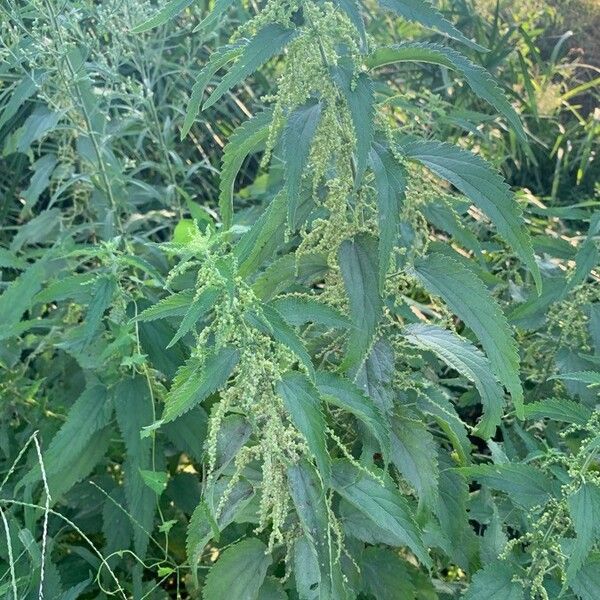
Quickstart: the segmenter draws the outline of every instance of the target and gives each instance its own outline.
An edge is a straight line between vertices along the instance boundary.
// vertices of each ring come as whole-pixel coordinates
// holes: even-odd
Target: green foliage
[[[167,1],[152,3],[35,0],[1,5],[0,78],[0,398],[0,595],[9,598],[187,598],[257,600],[593,599],[600,597],[600,411],[600,289],[598,276],[600,221],[586,176],[593,171],[597,124],[573,104],[581,94],[595,94],[593,81],[561,91],[576,125],[556,111],[549,119],[540,95],[556,80],[564,40],[553,47],[546,68],[533,20],[511,25],[500,2],[487,18],[470,0],[384,0],[380,2],[277,0],[258,3]],[[533,189],[512,189],[497,171],[497,165],[517,184],[535,167],[546,179]],[[573,205],[560,193],[566,176],[589,194]]]

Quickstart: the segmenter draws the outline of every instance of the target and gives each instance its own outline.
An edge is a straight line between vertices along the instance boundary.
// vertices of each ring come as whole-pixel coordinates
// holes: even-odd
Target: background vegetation
[[[189,110],[192,90],[208,60],[259,12],[259,2],[235,2],[205,22],[213,3],[109,0],[0,0],[0,596],[8,598],[234,598],[326,598],[301,575],[311,572],[312,551],[293,516],[272,511],[286,501],[276,497],[264,524],[265,489],[259,460],[234,458],[241,448],[262,446],[238,411],[226,416],[219,436],[211,427],[220,394],[171,421],[163,407],[186,380],[197,376],[197,349],[213,342],[185,313],[217,273],[224,274],[231,243],[260,302],[316,289],[330,311],[303,321],[297,306],[276,305],[288,320],[266,364],[288,365],[301,346],[320,367],[339,360],[349,313],[342,278],[326,279],[324,266],[308,254],[300,267],[285,261],[286,251],[299,245],[296,231],[261,230],[280,191],[284,150],[274,148],[272,167],[252,148],[228,155],[236,167],[233,242],[223,234],[221,167],[226,143],[239,148],[246,138],[232,132],[273,101],[283,69],[276,59],[202,111]],[[386,66],[374,89],[387,126],[407,136],[451,142],[488,160],[516,192],[541,274],[541,294],[513,252],[497,237],[486,216],[451,187],[419,175],[407,196],[401,231],[410,261],[420,245],[476,275],[504,313],[517,342],[525,401],[524,420],[508,405],[494,435],[480,435],[482,381],[465,364],[446,358],[412,329],[399,334],[386,322],[355,379],[378,401],[372,416],[340,411],[340,403],[327,406],[329,452],[358,469],[369,452],[379,469],[385,459],[376,424],[380,406],[394,405],[391,480],[413,515],[424,554],[365,517],[348,498],[331,500],[334,536],[345,539],[338,556],[347,597],[383,599],[600,598],[600,423],[597,386],[600,382],[599,175],[600,104],[600,8],[595,0],[440,0],[434,5],[467,37],[490,51],[465,50],[470,59],[492,73],[525,125],[528,143],[444,66],[427,62]],[[440,326],[478,344],[466,319],[413,277],[401,275],[385,313],[396,326]],[[444,37],[364,1],[369,43],[382,47],[407,41],[438,42]],[[178,5],[172,17],[135,33],[165,5]],[[251,395],[252,377],[247,372],[242,386],[226,388]],[[220,334],[243,347],[243,336],[224,327]],[[221,79],[214,72],[205,83],[212,91]],[[223,387],[225,381],[208,383],[211,392]]]

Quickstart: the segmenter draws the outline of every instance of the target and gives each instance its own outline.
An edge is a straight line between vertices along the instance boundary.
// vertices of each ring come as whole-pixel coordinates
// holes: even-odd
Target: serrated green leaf
[[[146,470],[140,469],[140,474],[145,484],[159,497],[166,488],[168,481],[168,473],[164,472],[159,472],[150,470]]]
[[[293,423],[306,439],[308,446],[314,457],[322,479],[327,483],[330,477],[330,461],[326,441],[326,423],[321,408],[321,402],[319,392],[311,381],[304,375],[298,372],[289,372],[284,374],[276,385],[277,393],[283,398],[285,407]]]
[[[218,539],[220,532],[234,520],[237,514],[250,500],[254,494],[254,489],[248,481],[241,479],[234,483],[222,505],[223,495],[231,481],[227,478],[220,478],[206,493],[207,501],[202,501],[193,512],[188,525],[186,543],[186,551],[188,560],[193,567],[197,565],[208,542],[212,539]],[[216,510],[219,505],[221,508],[219,516],[215,517]],[[194,567],[192,573],[196,575]]]
[[[397,600],[401,598],[414,598],[416,590],[409,575],[406,562],[401,559],[399,555],[388,549],[375,547],[368,547],[364,553],[360,562],[362,582],[362,588],[364,592],[373,596],[378,600]]]
[[[557,482],[535,467],[529,464],[513,463],[505,464],[481,465],[466,467],[459,469],[462,474],[494,489],[507,493],[512,501],[525,508],[530,508],[537,505],[543,505],[553,496],[558,494]]]
[[[268,60],[277,54],[297,35],[297,31],[285,28],[276,23],[269,23],[246,43],[241,54],[207,99],[203,106],[203,111],[216,103],[224,94],[260,67]]]
[[[208,354],[204,362],[200,362],[193,359],[180,368],[174,380],[173,385],[166,397],[164,411],[160,422],[165,423],[173,420],[190,410],[224,385],[236,366],[239,359],[239,353],[237,349],[226,347]]]
[[[282,156],[284,161],[288,224],[290,228],[295,229],[297,225],[297,213],[302,177],[305,172],[313,139],[321,117],[322,103],[313,99],[292,111],[288,117],[282,135],[282,143],[283,151]]]
[[[321,574],[319,566],[319,559],[315,548],[313,544],[305,534],[295,539],[292,556],[294,571],[294,577],[296,584],[296,588],[300,600],[319,600],[321,595],[319,587],[321,582]]]
[[[375,183],[377,190],[377,197],[379,232],[379,285],[382,290],[390,263],[390,259],[399,234],[400,212],[405,197],[406,181],[406,170],[398,161],[388,148],[375,141],[369,153],[369,164],[375,176]]]
[[[573,590],[581,600],[597,600],[600,594],[600,553],[593,553],[569,584]]]
[[[373,345],[369,354],[354,378],[356,385],[370,398],[383,414],[392,413],[395,393],[392,384],[395,368],[395,356],[393,348],[385,338],[381,338]]]
[[[484,408],[484,415],[477,427],[477,434],[486,439],[492,437],[501,421],[504,398],[503,390],[494,376],[488,359],[476,347],[466,340],[451,332],[435,326],[420,324],[413,324],[405,328],[403,335],[408,341],[417,346],[433,352],[439,356],[446,364],[466,377],[475,384],[480,394]]]
[[[314,467],[307,461],[303,461],[288,467],[288,482],[291,496],[304,533],[308,541],[314,548],[317,555],[320,568],[320,579],[318,589],[319,593],[318,598],[326,600],[344,600],[346,595],[339,563],[336,558],[336,550],[329,519],[329,512],[326,495],[320,479]]]
[[[384,460],[387,464],[389,458],[390,449],[389,432],[389,424],[385,417],[375,404],[372,399],[367,396],[351,381],[333,373],[319,371],[316,375],[316,384],[317,388],[327,402],[348,411],[365,424],[367,428],[379,443]]]
[[[284,231],[287,214],[286,194],[278,193],[264,212],[254,224],[238,241],[234,251],[239,261],[238,274],[244,278],[253,273],[267,260],[274,256],[278,246],[284,241]]]
[[[150,321],[165,318],[184,316],[188,310],[194,298],[194,290],[183,290],[183,291],[173,294],[161,299],[155,304],[142,311],[134,320],[137,321]]]
[[[233,219],[233,189],[236,177],[243,162],[249,154],[256,152],[264,147],[268,137],[272,115],[272,110],[264,110],[236,129],[229,139],[223,153],[223,159],[220,177],[219,191],[219,206],[224,226],[227,229],[231,227]]]
[[[144,32],[164,24],[178,15],[186,8],[192,4],[195,0],[170,0],[163,8],[150,18],[134,27],[132,30],[133,33],[139,33]]]
[[[438,31],[458,41],[471,48],[480,52],[487,52],[487,49],[472,41],[467,38],[447,20],[443,16],[428,0],[379,0],[379,4],[384,8],[391,11],[408,20],[419,23],[425,27]]]
[[[355,187],[360,186],[367,164],[367,160],[374,134],[374,102],[372,82],[366,73],[360,73],[356,74],[354,66],[349,60],[342,60],[333,71],[333,76],[347,103],[349,108],[356,140],[355,154],[356,158]]]
[[[193,33],[206,29],[208,29],[215,25],[216,21],[221,17],[234,2],[236,0],[216,0],[213,5],[212,9],[206,17],[194,28]]]
[[[396,416],[392,421],[391,436],[391,460],[396,468],[415,489],[420,500],[433,510],[438,500],[438,482],[439,474],[437,454],[437,448],[433,436],[421,421],[399,416]]]
[[[500,234],[512,248],[516,254],[530,270],[534,278],[539,293],[542,288],[541,276],[535,258],[529,234],[522,218],[522,212],[506,182],[481,158],[467,151],[452,145],[433,141],[420,140],[401,143],[400,150],[409,158],[420,162],[438,176],[450,182],[466,196],[491,219]]]
[[[562,422],[581,425],[585,425],[589,420],[592,414],[591,410],[587,407],[571,400],[560,398],[552,398],[524,405],[525,418],[532,419],[548,418]]]
[[[388,47],[379,48],[366,59],[367,67],[376,68],[402,61],[417,62],[424,62],[438,64],[461,73],[475,94],[485,100],[507,119],[522,140],[526,140],[526,134],[518,114],[507,99],[494,79],[487,70],[471,61],[460,53],[446,46],[423,42],[411,42]]]
[[[440,254],[433,254],[416,261],[414,265],[415,273],[428,291],[442,297],[453,312],[461,318],[473,331],[481,343],[493,368],[494,373],[510,392],[519,417],[523,418],[523,393],[519,376],[519,355],[508,324],[498,304],[474,273],[456,261]]]
[[[272,562],[272,558],[267,552],[267,547],[259,540],[255,538],[247,538],[233,545],[223,552],[213,567],[209,571],[203,590],[203,600],[222,600],[226,598],[230,600],[258,600],[259,591],[264,581],[268,567]]]
[[[181,141],[188,134],[199,111],[206,88],[211,79],[219,69],[238,57],[241,53],[245,44],[245,40],[241,40],[235,43],[221,47],[212,54],[208,62],[199,73],[192,89],[180,135]]]
[[[133,518],[133,544],[136,554],[142,558],[145,557],[149,540],[149,533],[153,528],[156,500],[155,492],[145,484],[142,471],[152,471],[152,440],[142,439],[140,435],[142,428],[152,423],[154,411],[147,383],[143,377],[123,380],[115,387],[113,395],[118,425],[125,443],[125,461],[123,467],[125,479],[124,484],[127,503],[127,511]]]
[[[337,310],[328,305],[321,302],[315,298],[304,297],[300,296],[287,296],[274,300],[271,304],[285,320],[289,324],[293,326],[301,326],[311,322],[328,327],[346,329],[352,327],[351,321],[344,315]]]
[[[588,371],[580,371],[576,372],[562,373],[549,377],[549,379],[558,379],[583,383],[589,386],[596,386],[600,385],[600,372]]]
[[[487,600],[524,600],[525,598],[523,587],[519,582],[512,580],[516,573],[514,568],[506,562],[497,561],[487,566],[483,569],[476,572],[473,577],[471,585],[467,593],[463,596],[463,600],[480,600],[484,598]]]
[[[342,367],[347,370],[358,367],[362,362],[374,336],[382,311],[382,304],[379,292],[378,278],[379,268],[374,238],[366,235],[359,235],[350,240],[346,240],[341,244],[338,257],[350,308],[350,317],[355,327],[349,337],[346,355]]]
[[[593,482],[587,481],[582,484],[577,491],[570,495],[567,499],[571,520],[577,536],[570,558],[567,564],[567,580],[572,582],[575,575],[585,562],[594,545],[600,538],[600,487]]]
[[[398,490],[393,488],[391,483],[382,484],[374,477],[359,469],[347,460],[337,460],[332,465],[332,485],[333,489],[380,527],[401,539],[419,559],[424,565],[430,565],[431,561],[421,539],[418,527],[406,501],[400,494]]]
[[[196,323],[210,311],[214,306],[221,293],[220,291],[214,288],[207,288],[195,296],[190,304],[188,309],[185,314],[176,333],[167,346],[168,349],[173,346],[194,327]]]
[[[235,457],[250,437],[252,432],[252,428],[249,422],[241,415],[234,414],[226,416],[223,420],[217,436],[216,457],[213,476],[218,476]]]

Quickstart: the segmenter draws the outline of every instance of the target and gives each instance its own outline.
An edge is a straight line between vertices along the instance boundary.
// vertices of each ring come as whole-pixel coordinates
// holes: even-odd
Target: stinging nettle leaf
[[[359,186],[367,166],[367,160],[374,134],[374,102],[372,82],[366,73],[360,73],[356,75],[354,65],[349,61],[342,60],[338,66],[333,69],[333,76],[347,103],[349,108],[356,139],[356,147],[355,151],[356,159],[355,188]]]
[[[443,16],[428,0],[379,0],[379,4],[384,8],[391,11],[408,20],[417,22],[428,28],[436,30],[458,41],[471,48],[480,52],[487,52],[487,49],[472,41],[467,38],[447,20]]]
[[[570,559],[567,566],[567,580],[572,581],[577,572],[582,566],[593,548],[595,542],[600,541],[600,487],[594,483],[587,481],[582,484],[579,489],[568,497],[567,501],[572,522],[577,536]]]
[[[173,346],[195,326],[195,324],[213,308],[221,292],[214,288],[207,288],[198,294],[191,302],[188,309],[185,314],[175,335],[166,347],[170,348]]]
[[[297,372],[288,372],[282,376],[281,380],[276,385],[277,393],[283,398],[285,407],[288,412],[293,423],[306,439],[309,449],[315,458],[322,479],[327,483],[330,477],[330,461],[326,441],[326,423],[321,408],[320,394],[312,382],[304,374]]]
[[[184,316],[188,310],[194,298],[194,290],[184,290],[161,299],[155,304],[142,311],[134,320],[137,321],[150,321],[165,318]]]
[[[310,100],[305,104],[293,110],[287,119],[282,135],[283,156],[285,171],[286,197],[288,208],[288,226],[294,230],[296,226],[296,215],[299,202],[300,190],[302,178],[306,168],[314,135],[320,120],[322,105],[320,101]]]
[[[441,254],[432,254],[414,262],[414,272],[427,290],[442,297],[454,313],[459,316],[476,335],[483,347],[492,366],[494,373],[511,393],[519,418],[523,418],[523,392],[519,376],[519,355],[508,324],[498,304],[475,274],[458,262]]]
[[[220,177],[219,192],[219,206],[224,226],[227,229],[231,227],[233,220],[233,190],[236,177],[244,161],[249,154],[259,151],[263,148],[268,138],[272,116],[272,110],[266,110],[259,113],[236,129],[229,139],[223,153],[223,162]]]
[[[348,342],[347,351],[342,367],[347,370],[358,367],[364,359],[374,336],[382,311],[382,303],[379,293],[378,277],[379,269],[374,239],[366,235],[359,235],[350,240],[346,240],[341,244],[338,257],[348,299],[350,307],[350,316],[355,328],[350,334]]]
[[[388,148],[375,141],[369,154],[369,164],[375,176],[375,183],[377,190],[377,197],[379,232],[379,280],[380,290],[383,287],[390,263],[390,259],[399,234],[400,212],[405,197],[406,181],[406,171]]]
[[[173,386],[165,398],[165,406],[160,424],[173,420],[190,410],[224,385],[233,371],[239,359],[239,351],[228,346],[207,355],[206,359],[202,362],[192,360],[180,368],[173,382]]]
[[[271,304],[282,316],[289,325],[296,326],[301,326],[311,322],[328,327],[346,329],[352,327],[351,321],[344,315],[337,310],[330,306],[321,302],[315,298],[304,297],[300,296],[287,296],[274,300]]]
[[[473,577],[471,585],[465,596],[463,596],[463,600],[479,600],[484,598],[488,600],[524,600],[525,596],[522,585],[517,581],[512,581],[515,574],[515,569],[509,564],[505,562],[497,561],[488,565],[483,569],[476,572]]]
[[[267,570],[272,562],[272,558],[267,552],[267,548],[264,543],[255,538],[247,538],[231,546],[223,552],[213,567],[209,571],[203,591],[203,600],[222,600],[226,598],[230,600],[258,600],[260,589],[265,579]]]
[[[297,35],[297,31],[285,28],[275,23],[270,23],[263,28],[250,40],[246,43],[241,54],[204,103],[203,111],[216,103],[225,93],[259,68],[268,60],[277,54]]]
[[[418,527],[407,503],[398,490],[393,488],[391,483],[382,484],[375,477],[360,469],[348,461],[339,459],[332,464],[332,487],[345,499],[362,512],[377,525],[401,539],[419,559],[424,565],[430,565],[431,561],[421,539]]]
[[[491,366],[486,356],[477,348],[467,340],[451,332],[432,325],[414,324],[405,328],[403,335],[411,343],[421,348],[432,351],[440,357],[446,364],[466,377],[475,384],[480,394],[484,408],[484,415],[477,427],[478,434],[487,439],[493,436],[501,420],[504,401],[504,393],[492,371]]]
[[[418,161],[437,175],[454,185],[491,219],[500,234],[507,242],[532,273],[539,293],[541,291],[541,276],[536,262],[530,237],[522,218],[521,210],[507,184],[484,160],[470,152],[449,144],[432,141],[421,140],[402,142],[400,148],[407,158]]]
[[[385,463],[389,461],[390,446],[389,433],[389,424],[386,418],[374,402],[359,388],[351,381],[333,373],[319,371],[316,375],[316,382],[317,388],[327,402],[348,411],[365,424],[367,428],[379,443]]]
[[[195,0],[170,0],[163,8],[150,18],[134,27],[132,30],[135,33],[139,33],[144,32],[164,24],[178,15],[186,8],[192,4]]]
[[[526,134],[518,114],[507,99],[490,73],[482,67],[472,62],[460,53],[446,46],[423,42],[414,42],[376,49],[366,60],[367,66],[372,69],[399,62],[424,62],[438,64],[461,73],[475,94],[485,100],[504,116],[517,133],[521,139],[526,141]]]

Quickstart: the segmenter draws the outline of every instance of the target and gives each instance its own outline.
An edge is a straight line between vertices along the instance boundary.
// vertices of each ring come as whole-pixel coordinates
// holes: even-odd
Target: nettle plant
[[[30,336],[26,366],[58,350],[55,365],[86,380],[82,392],[43,454],[30,449],[30,468],[11,489],[14,498],[0,501],[7,510],[21,511],[30,530],[44,513],[41,556],[33,573],[50,590],[59,578],[56,567],[66,515],[50,507],[60,500],[82,511],[80,482],[90,476],[102,505],[104,547],[95,566],[101,593],[140,599],[171,583],[207,600],[236,599],[456,598],[506,600],[567,597],[596,598],[599,587],[600,485],[597,462],[599,424],[595,406],[552,397],[527,403],[519,374],[519,352],[499,301],[491,294],[487,254],[535,297],[543,284],[520,208],[507,185],[481,158],[458,146],[414,136],[416,127],[399,127],[393,108],[402,95],[391,90],[398,62],[430,62],[452,71],[506,120],[522,143],[528,143],[520,120],[491,75],[456,50],[441,43],[407,42],[378,48],[365,30],[363,11],[356,3],[273,0],[239,29],[229,44],[214,52],[194,85],[182,134],[187,135],[200,108],[207,109],[269,61],[277,82],[263,109],[232,133],[223,154],[218,224],[198,208],[178,224],[169,243],[122,235],[103,242],[82,244],[67,238],[27,265],[0,299],[0,308],[13,319],[10,337],[44,326],[49,331],[42,341]],[[382,0],[380,8],[443,34],[469,51],[484,52],[424,0]],[[526,429],[523,420],[549,418],[570,424],[547,446]],[[262,152],[260,176],[236,196],[235,180],[248,156]],[[159,26],[191,2],[172,2],[137,30]],[[467,225],[475,213],[493,224],[483,232],[489,252]],[[219,0],[200,28],[212,27],[231,2]],[[4,523],[13,539],[19,539],[19,526],[12,512]],[[30,307],[27,320],[18,306],[24,295]],[[186,525],[185,557],[177,543]],[[237,208],[258,197],[261,207]],[[591,384],[594,375],[570,374]]]

